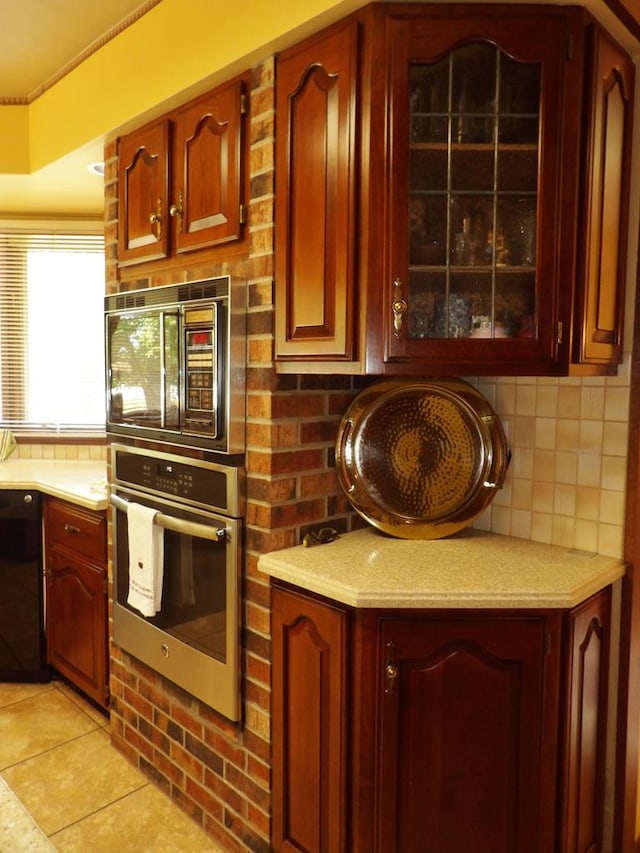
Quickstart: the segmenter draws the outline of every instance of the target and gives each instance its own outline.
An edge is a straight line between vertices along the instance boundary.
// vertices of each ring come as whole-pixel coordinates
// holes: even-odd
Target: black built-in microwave
[[[230,276],[223,276],[205,280],[123,292],[105,296],[106,387],[107,433],[191,446],[230,454],[244,451],[244,376],[245,366],[244,311],[235,309],[232,298]]]

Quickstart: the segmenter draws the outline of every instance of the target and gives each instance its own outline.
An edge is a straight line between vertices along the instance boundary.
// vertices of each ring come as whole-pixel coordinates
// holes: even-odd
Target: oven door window
[[[107,321],[109,422],[116,424],[129,424],[153,428],[178,429],[180,420],[179,379],[180,361],[178,315],[175,311],[152,310],[110,315]]]
[[[126,514],[119,511],[117,517],[117,599],[119,604],[170,635],[224,663],[227,655],[228,561],[228,547],[225,539],[219,542],[195,536],[164,529],[164,565],[161,610],[153,617],[144,617],[127,603],[129,581],[128,574],[128,540]]]

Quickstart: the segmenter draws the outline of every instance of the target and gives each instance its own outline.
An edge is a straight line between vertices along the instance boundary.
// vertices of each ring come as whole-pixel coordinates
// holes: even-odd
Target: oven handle
[[[155,517],[154,521],[160,526],[178,533],[218,542],[223,541],[228,535],[227,529],[223,527],[214,528],[201,524],[158,513]],[[111,494],[109,499],[116,509],[120,510],[126,513],[129,502],[116,495]]]

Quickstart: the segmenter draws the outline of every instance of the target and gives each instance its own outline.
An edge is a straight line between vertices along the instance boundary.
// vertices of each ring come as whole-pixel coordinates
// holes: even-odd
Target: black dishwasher
[[[41,500],[38,492],[18,490],[0,490],[0,681],[49,681],[50,673],[46,661],[44,630]]]

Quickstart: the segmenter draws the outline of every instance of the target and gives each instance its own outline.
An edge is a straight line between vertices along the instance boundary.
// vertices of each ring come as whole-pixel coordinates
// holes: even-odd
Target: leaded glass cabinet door
[[[393,175],[390,195],[390,267],[388,271],[386,333],[388,361],[441,362],[449,368],[479,372],[478,365],[490,365],[495,372],[555,372],[566,305],[557,290],[560,229],[559,186],[561,174],[563,136],[560,130],[566,106],[563,93],[566,35],[564,17],[552,13],[547,22],[517,13],[497,17],[479,12],[471,20],[453,16],[438,20],[389,18],[386,34],[392,55],[390,129]]]

